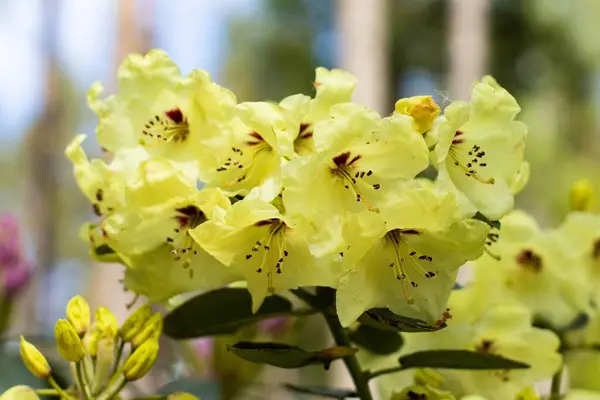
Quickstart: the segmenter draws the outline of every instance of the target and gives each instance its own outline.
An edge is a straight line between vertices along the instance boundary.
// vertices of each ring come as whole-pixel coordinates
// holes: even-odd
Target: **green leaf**
[[[350,333],[350,339],[356,344],[377,355],[387,355],[398,351],[401,347],[404,341],[397,331],[379,329],[368,325],[361,324],[356,330]]]
[[[486,223],[487,224],[492,228],[494,228],[499,230],[501,229],[501,225],[500,221],[491,221],[485,216],[478,211],[472,218],[473,219],[481,221]]]
[[[516,369],[525,369],[531,367],[524,363],[488,353],[477,352],[464,350],[432,350],[430,351],[422,351],[408,354],[399,358],[399,362],[403,369],[412,368],[421,368],[425,367],[436,368],[461,369],[490,370],[499,369],[503,370]]]
[[[306,351],[298,347],[286,344],[266,342],[239,342],[231,346],[228,346],[228,350],[241,358],[254,363],[267,364],[288,369],[299,368],[307,365],[316,364],[322,364],[327,370],[332,361],[348,356],[353,355],[358,349],[347,347],[334,347],[314,352]]]
[[[238,331],[242,327],[270,317],[292,312],[292,304],[285,298],[275,295],[266,298],[259,310],[253,315],[252,310],[252,301],[248,290],[243,288],[225,288],[201,294],[187,301],[169,313],[164,320],[163,332],[168,336],[175,339],[185,339],[223,334],[232,334]]]
[[[357,320],[362,323],[378,329],[399,332],[432,332],[446,327],[445,323],[438,325],[431,325],[424,321],[395,314],[386,308],[375,308],[367,311]]]
[[[322,397],[332,398],[342,400],[349,398],[359,398],[355,390],[335,388],[321,387],[311,387],[299,386],[292,384],[288,383],[283,386],[287,389],[294,392],[299,393],[314,395]]]

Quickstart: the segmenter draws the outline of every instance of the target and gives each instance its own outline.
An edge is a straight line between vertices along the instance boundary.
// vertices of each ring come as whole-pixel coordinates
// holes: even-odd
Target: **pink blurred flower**
[[[15,264],[18,264],[21,258],[21,243],[19,235],[19,227],[17,221],[12,215],[5,214],[0,216],[0,270],[8,268]]]
[[[290,325],[290,320],[286,317],[275,317],[260,321],[259,323],[259,328],[262,332],[266,333],[275,337],[283,335],[286,332]]]
[[[0,294],[7,297],[13,296],[29,283],[32,273],[31,265],[24,257],[22,251],[19,226],[17,220],[11,215],[5,214],[0,216]]]
[[[32,270],[28,262],[24,262],[13,267],[8,269],[3,272],[4,276],[2,295],[6,297],[11,297],[15,295],[28,285],[31,279],[32,275]]]
[[[200,357],[205,358],[209,358],[212,356],[214,343],[213,339],[209,337],[210,338],[201,338],[193,340],[193,347],[196,353]]]

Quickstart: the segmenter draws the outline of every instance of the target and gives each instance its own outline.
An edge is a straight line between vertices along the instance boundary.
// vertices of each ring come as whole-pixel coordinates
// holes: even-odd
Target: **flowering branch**
[[[362,369],[357,358],[356,353],[343,358],[344,363],[355,385],[359,399],[364,400],[374,400],[368,384],[368,376]],[[322,312],[328,327],[332,334],[337,345],[339,346],[352,347],[351,342],[346,332],[346,329],[342,327],[336,315]]]

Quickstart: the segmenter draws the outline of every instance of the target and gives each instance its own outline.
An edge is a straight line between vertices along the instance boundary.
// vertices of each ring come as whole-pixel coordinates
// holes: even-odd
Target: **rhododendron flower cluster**
[[[490,76],[475,84],[471,101],[449,104],[444,114],[429,95],[398,100],[393,114],[384,116],[351,100],[356,80],[349,72],[316,68],[313,97],[297,93],[277,102],[238,102],[232,92],[212,81],[208,73],[198,69],[185,77],[162,50],[152,50],[147,55],[133,54],[118,69],[118,93],[102,98],[102,86],[95,83],[88,95],[89,105],[98,116],[97,139],[106,156],[89,160],[82,147],[85,135],[78,135],[66,149],[80,186],[98,216],[81,230],[97,257],[121,262],[126,268],[125,287],[154,301],[164,301],[180,293],[217,288],[238,281],[245,282],[251,294],[255,311],[270,294],[305,286],[325,286],[337,289],[337,311],[343,326],[349,326],[367,309],[384,306],[397,313],[434,323],[441,321],[459,266],[482,255],[490,234],[489,221],[496,221],[512,210],[513,196],[527,181],[527,165],[523,160],[527,126],[514,120],[520,109],[515,99]],[[439,171],[439,179],[431,183],[418,175],[430,166],[430,159]]]

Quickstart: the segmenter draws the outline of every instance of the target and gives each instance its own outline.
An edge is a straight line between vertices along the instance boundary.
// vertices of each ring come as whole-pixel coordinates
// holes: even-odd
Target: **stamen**
[[[162,142],[185,142],[189,136],[190,132],[187,119],[179,108],[176,108],[166,111],[160,115],[156,115],[145,124],[142,133],[143,137],[140,141],[140,144],[147,147],[153,147]]]
[[[183,269],[189,269],[189,277],[193,280],[194,272],[192,266],[193,257],[199,254],[199,246],[189,234],[189,230],[196,227],[207,220],[204,214],[197,206],[191,204],[176,209],[176,215],[172,218],[177,222],[177,227],[173,228],[174,235],[166,237],[164,242],[173,248],[169,252],[173,257],[173,261],[180,262]]]
[[[466,142],[464,138],[460,138],[453,140],[449,150],[449,155],[452,157],[454,165],[460,168],[464,172],[467,177],[471,177],[480,182],[486,184],[494,184],[495,181],[493,177],[489,178],[484,178],[479,175],[478,167],[485,167],[488,165],[484,162],[480,162],[485,155],[485,151],[481,151],[481,147],[476,144],[467,152],[468,161],[464,160],[465,156],[460,152],[461,145]],[[456,131],[455,138],[463,135],[462,131]],[[475,158],[470,158],[474,155],[475,153]]]
[[[332,158],[335,167],[332,168],[332,172],[342,178],[344,182],[344,188],[350,190],[354,196],[356,201],[363,203],[368,210],[379,213],[379,209],[371,205],[362,195],[358,187],[359,182],[358,179],[362,179],[365,175],[368,176],[372,175],[372,171],[370,169],[368,172],[360,171],[353,172],[352,170],[357,167],[355,163],[363,157],[360,155],[356,155],[352,157],[350,152],[345,152],[339,154]],[[379,184],[369,184],[375,190],[380,189],[381,185]]]
[[[222,187],[230,187],[245,180],[255,164],[254,162],[258,154],[263,151],[270,151],[272,148],[262,137],[258,132],[252,132],[248,134],[249,139],[241,142],[246,146],[245,151],[235,146],[231,148],[232,152],[226,160],[220,167],[216,168],[216,172],[235,171],[233,179],[229,181],[222,183]]]
[[[420,274],[429,279],[435,277],[437,274],[431,271],[426,271],[420,264],[421,261],[432,262],[432,257],[422,254],[415,249],[408,245],[406,241],[401,238],[403,234],[415,235],[420,233],[418,231],[410,229],[403,231],[396,229],[386,233],[386,238],[390,243],[392,247],[392,258],[389,264],[389,268],[393,268],[396,279],[401,280],[403,289],[404,296],[408,304],[413,304],[414,300],[410,295],[408,288],[408,282],[414,289],[420,285],[417,282],[411,279],[406,269],[407,262]],[[402,251],[408,255],[406,260],[401,254]]]
[[[251,249],[252,252],[258,252],[262,251],[261,259],[257,273],[262,273],[264,268],[267,272],[267,288],[270,293],[274,293],[275,289],[273,281],[273,274],[283,274],[284,257],[288,257],[289,253],[285,247],[284,229],[285,225],[280,219],[273,218],[267,220],[259,221],[253,225],[260,227],[268,227],[264,237],[256,241],[254,246]],[[254,256],[250,253],[245,256],[245,260],[249,260]],[[271,252],[272,246],[275,246],[275,253]]]

